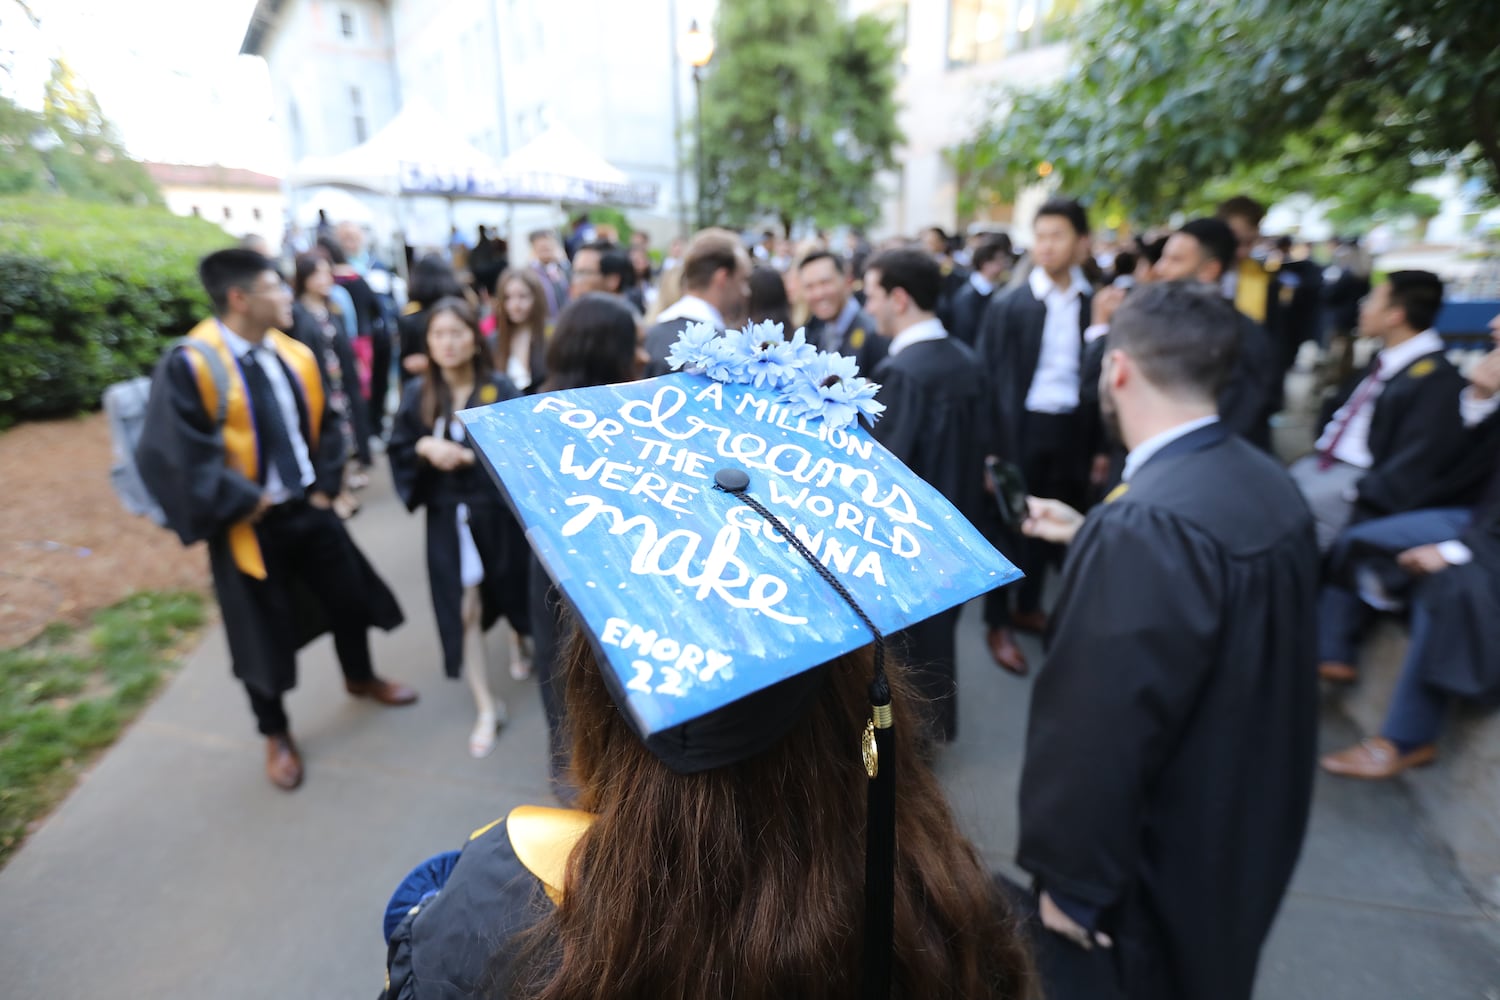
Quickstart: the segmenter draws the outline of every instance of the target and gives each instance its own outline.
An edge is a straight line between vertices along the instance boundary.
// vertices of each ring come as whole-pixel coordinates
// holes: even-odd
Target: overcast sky
[[[197,164],[219,163],[247,167],[278,175],[285,169],[285,155],[270,117],[272,105],[269,81],[263,60],[237,54],[256,0],[30,0],[30,7],[42,22],[40,32],[32,32],[10,0],[0,0],[0,49],[13,50],[14,80],[8,91],[24,104],[38,106],[51,55],[63,56],[97,96],[106,115],[116,124],[133,156],[144,159]]]

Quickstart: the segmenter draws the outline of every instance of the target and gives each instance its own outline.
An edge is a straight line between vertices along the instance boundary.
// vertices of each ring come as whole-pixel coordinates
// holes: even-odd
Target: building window
[[[196,205],[192,205],[190,210],[193,217],[197,218],[201,217],[200,207]]]
[[[230,206],[223,206],[223,217],[226,222],[232,220],[232,212]]]
[[[972,65],[1002,59],[1008,54],[1063,40],[1067,37],[1077,11],[1084,5],[1083,0],[949,0],[948,62],[950,66]]]
[[[363,107],[361,89],[352,85],[349,89],[349,96],[353,121],[355,145],[364,143],[367,138],[367,123]]]
[[[948,61],[950,65],[970,65],[998,60],[1005,55],[1012,14],[1012,0],[949,0]],[[1035,0],[1020,0],[1020,3],[1034,5]]]
[[[339,14],[340,35],[345,39],[355,39],[355,22],[353,13],[347,10],[341,10]]]
[[[252,216],[255,221],[262,221],[262,210],[258,207],[252,209]]]

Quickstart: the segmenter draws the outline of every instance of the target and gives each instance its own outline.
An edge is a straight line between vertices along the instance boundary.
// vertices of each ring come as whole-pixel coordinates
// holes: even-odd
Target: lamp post
[[[695,144],[695,177],[696,229],[702,229],[705,224],[703,134],[702,103],[702,70],[710,61],[714,53],[714,42],[712,36],[700,28],[695,18],[690,23],[689,29],[679,42],[679,56],[691,66],[695,93],[696,137]]]

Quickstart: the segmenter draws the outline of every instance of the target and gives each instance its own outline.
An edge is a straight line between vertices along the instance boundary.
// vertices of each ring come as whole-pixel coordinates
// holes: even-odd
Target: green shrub
[[[0,198],[0,359],[0,427],[24,419],[60,416],[97,408],[105,386],[150,370],[166,340],[183,335],[208,312],[208,302],[196,278],[196,262],[204,254],[232,244],[230,236],[206,221],[176,217],[163,209],[116,206],[53,197],[47,198]]]

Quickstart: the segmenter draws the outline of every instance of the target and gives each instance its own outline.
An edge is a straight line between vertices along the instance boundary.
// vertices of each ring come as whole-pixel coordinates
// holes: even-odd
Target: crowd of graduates
[[[1432,760],[1448,699],[1500,697],[1500,415],[1500,347],[1457,368],[1435,326],[1444,285],[1428,272],[1398,271],[1373,284],[1371,263],[1351,240],[1320,264],[1296,241],[1261,236],[1262,208],[1249,199],[1126,244],[1098,245],[1082,204],[1053,197],[1024,234],[978,233],[960,245],[938,228],[872,245],[856,231],[837,247],[822,234],[799,244],[710,227],[655,254],[645,233],[623,242],[587,222],[529,234],[524,258],[491,235],[413,259],[404,280],[370,259],[359,226],[337,225],[279,270],[258,246],[211,254],[200,271],[216,312],[192,334],[236,377],[226,388],[202,352],[172,352],[159,369],[137,461],[182,541],[207,540],[234,666],[266,742],[266,775],[281,789],[298,788],[304,769],[282,699],[295,684],[297,648],[331,630],[350,694],[397,706],[415,702],[414,689],[375,676],[365,631],[401,624],[401,609],[345,529],[382,451],[404,505],[425,511],[427,569],[445,676],[465,679],[476,705],[468,752],[490,755],[507,716],[489,681],[485,631],[506,618],[513,677],[537,677],[548,719],[552,788],[561,801],[590,809],[576,840],[628,779],[595,743],[610,724],[595,714],[580,735],[571,711],[598,711],[603,695],[580,680],[591,662],[556,581],[545,571],[455,415],[467,407],[666,374],[683,333],[769,322],[855,360],[885,408],[870,433],[1026,572],[1024,581],[984,597],[987,649],[999,668],[1021,677],[1032,669],[1017,633],[1043,635],[1048,653],[1034,689],[1022,800],[1020,863],[1036,880],[1030,891],[1002,887],[994,904],[948,900],[1008,944],[968,970],[962,995],[1026,996],[1035,974],[1008,915],[1016,906],[1047,932],[1035,940],[1041,978],[1059,996],[1248,997],[1260,948],[1299,852],[1310,798],[1317,684],[1357,681],[1358,639],[1374,612],[1410,614],[1412,642],[1383,732],[1322,761],[1332,773],[1381,779]],[[906,670],[894,686],[921,705],[911,780],[930,799],[928,763],[957,733],[956,606],[886,637]],[[415,917],[462,863],[457,854],[420,877],[433,883],[389,916],[394,996],[427,996],[422,961],[477,975],[493,954],[452,944],[454,929],[489,919],[483,906],[423,919],[440,932],[424,938]],[[1312,453],[1273,457],[1298,362],[1313,369],[1322,412]],[[543,876],[503,827],[470,878],[537,876],[557,904],[564,875]],[[590,974],[545,948],[516,961],[540,983]],[[544,923],[587,952],[598,945],[565,906]],[[909,863],[973,868],[974,857],[932,844]],[[962,843],[944,807],[922,807],[949,846]],[[941,929],[906,913],[898,943]],[[955,935],[942,961],[973,962],[969,937]],[[666,810],[691,788],[664,785],[656,794]],[[1241,931],[1214,918],[1232,895]],[[1192,841],[1204,828],[1219,831],[1212,851]],[[1238,806],[1214,790],[1234,783]]]

